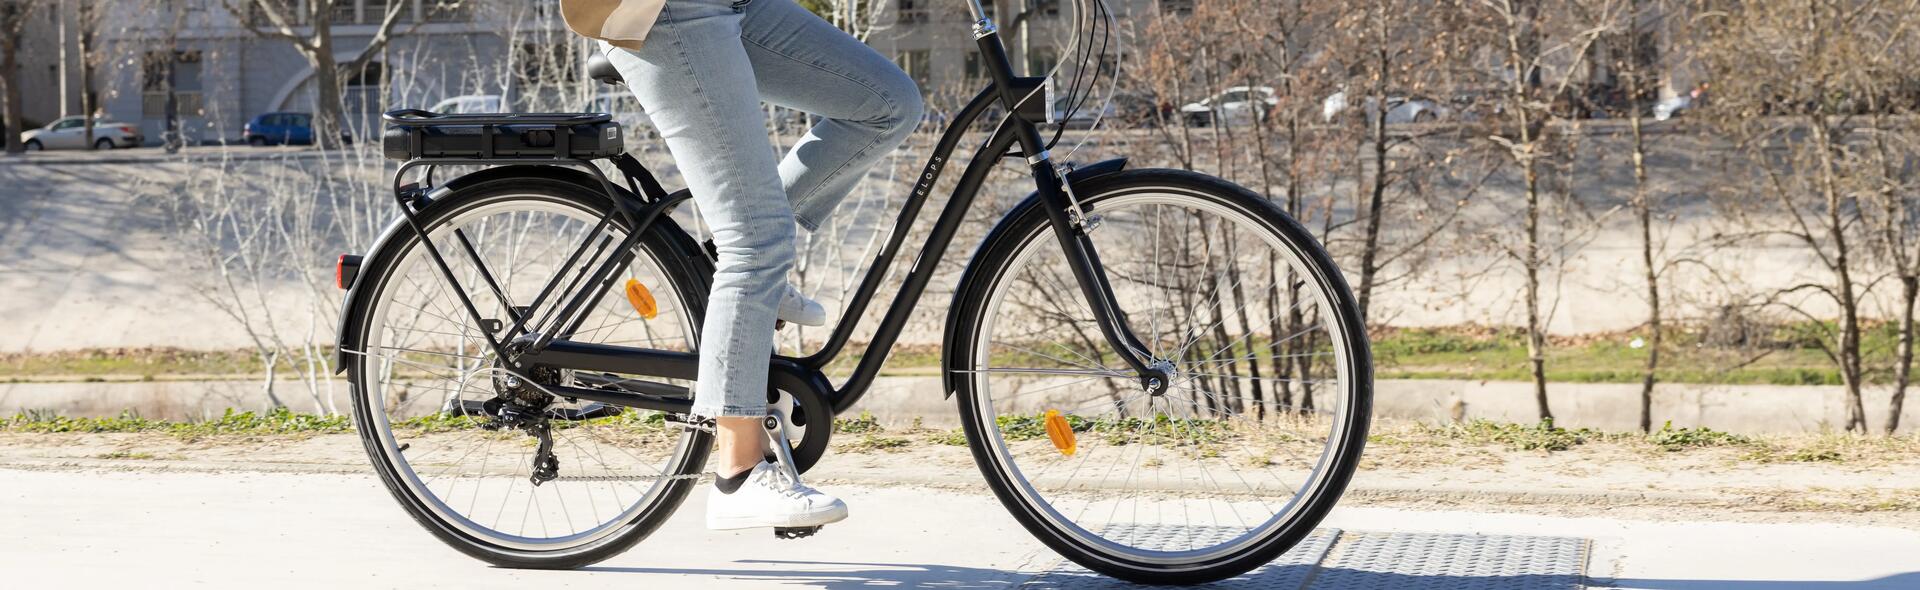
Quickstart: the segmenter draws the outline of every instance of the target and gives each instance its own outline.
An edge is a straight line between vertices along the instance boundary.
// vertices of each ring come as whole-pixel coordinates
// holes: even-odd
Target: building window
[[[904,24],[923,23],[931,20],[933,0],[897,0],[897,23]]]
[[[1058,17],[1060,13],[1060,0],[1028,0],[1030,3],[1030,9],[1035,16],[1052,17]]]
[[[276,26],[267,9],[262,7],[260,3],[248,1],[244,2],[234,1],[240,12],[240,19],[246,27],[271,27]],[[306,24],[306,12],[295,3],[274,3],[274,13],[287,20],[288,26],[298,26]],[[341,0],[342,3],[351,6],[353,0]],[[214,6],[221,5],[216,2]]]
[[[988,74],[986,68],[983,54],[976,50],[968,52],[965,56],[964,65],[964,70],[965,76],[969,81],[978,80],[987,77]]]
[[[897,59],[898,64],[923,90],[928,88],[931,78],[931,50],[909,50],[901,54]]]
[[[163,119],[167,117],[169,97],[173,100],[175,117],[198,117],[204,115],[204,96],[201,76],[202,54],[197,51],[156,51],[147,53],[143,58],[142,71],[142,112],[145,119]]]
[[[350,113],[369,114],[386,110],[384,89],[387,85],[387,73],[382,62],[369,62],[360,70],[343,72],[343,101],[346,111]]]
[[[1060,60],[1056,49],[1052,47],[1034,47],[1027,57],[1027,76],[1041,76],[1053,69]]]
[[[383,22],[389,10],[396,9],[401,10],[403,14],[399,18],[403,20],[410,20],[413,15],[411,8],[412,0],[361,0],[364,4],[363,22],[367,24],[378,24]]]
[[[331,22],[337,24],[351,24],[359,22],[358,9],[358,0],[338,0],[332,5],[330,14]]]
[[[1194,0],[1158,0],[1158,7],[1162,13],[1177,14],[1190,14],[1194,8]]]

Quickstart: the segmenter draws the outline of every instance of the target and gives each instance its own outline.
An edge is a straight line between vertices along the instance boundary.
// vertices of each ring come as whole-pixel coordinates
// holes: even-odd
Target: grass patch
[[[170,348],[113,348],[47,353],[14,353],[0,354],[0,372],[19,377],[44,376],[79,376],[88,381],[104,381],[103,376],[125,376],[151,380],[156,376],[187,375],[232,375],[260,373],[260,359],[251,352],[242,350],[214,351],[193,351]]]
[[[18,414],[0,423],[0,431],[36,433],[162,433],[187,438],[229,435],[263,435],[344,433],[353,427],[345,416],[327,416],[293,412],[282,407],[263,413],[229,410],[218,418],[196,421],[171,421],[147,419],[130,412],[108,418],[75,418],[36,412]]]
[[[928,441],[934,444],[946,446],[966,446],[968,443],[963,429],[956,428],[951,430],[937,432],[927,437]]]
[[[1531,425],[1492,422],[1484,420],[1473,420],[1464,423],[1439,426],[1421,425],[1417,427],[1421,433],[1445,439],[1480,444],[1494,444],[1518,450],[1564,451],[1606,436],[1602,433],[1588,429],[1568,429],[1554,426],[1550,420]]]
[[[1671,328],[1664,336],[1662,367],[1656,375],[1662,382],[1712,384],[1838,385],[1840,376],[1816,345],[1822,337],[1821,325],[1802,322],[1771,325],[1743,324],[1735,337],[1716,322]],[[1455,379],[1521,381],[1530,380],[1524,332],[1516,329],[1467,325],[1435,328],[1376,328],[1370,333],[1377,377],[1397,379]],[[150,379],[188,375],[261,375],[260,360],[249,351],[191,351],[163,348],[122,348],[53,353],[19,353],[0,355],[0,370],[14,380],[53,377],[78,379]],[[1625,332],[1552,338],[1546,354],[1548,380],[1567,383],[1638,383],[1649,350],[1633,343],[1647,334]],[[888,375],[937,375],[942,350],[937,343],[894,346],[885,368]],[[1890,323],[1868,325],[1863,336],[1870,384],[1887,382],[1895,334]],[[1053,362],[1043,357],[1006,352],[994,361],[1007,365]],[[857,342],[849,353],[828,367],[830,373],[851,368],[861,360]],[[301,359],[281,360],[297,367]]]
[[[160,458],[153,454],[144,452],[120,451],[100,454],[96,457],[100,459],[117,460],[154,460]]]
[[[1645,441],[1665,451],[1673,452],[1692,448],[1753,446],[1758,442],[1749,437],[1710,429],[1703,427],[1675,429],[1670,420],[1660,430],[1645,434]]]
[[[1663,360],[1656,376],[1661,382],[1710,384],[1841,385],[1839,373],[1818,347],[1828,326],[1807,322],[1773,324],[1712,322],[1670,328],[1663,333]],[[1531,380],[1524,330],[1470,326],[1434,328],[1379,328],[1371,334],[1377,377],[1403,379],[1468,379],[1506,381]],[[1644,344],[1647,333],[1627,332],[1551,338],[1545,355],[1547,378],[1556,383],[1639,383],[1649,350]],[[1864,325],[1862,346],[1868,367],[1866,381],[1873,385],[1888,382],[1897,332],[1892,322]]]
[[[834,423],[834,432],[840,434],[861,434],[882,432],[884,428],[870,412],[862,411],[856,418],[835,418]]]
[[[839,444],[840,450],[853,453],[888,452],[895,452],[903,450],[913,443],[909,438],[884,436],[876,434],[864,434],[852,440]]]

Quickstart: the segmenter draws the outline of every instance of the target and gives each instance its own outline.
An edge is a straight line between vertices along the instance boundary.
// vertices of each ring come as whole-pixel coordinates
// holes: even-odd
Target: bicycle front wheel
[[[1113,288],[1120,313],[1148,350],[1142,352],[1171,377],[1165,389],[1150,392],[1104,340],[1042,209],[1020,209],[991,234],[957,290],[947,368],[975,460],[1000,500],[1029,531],[1068,559],[1101,573],[1141,583],[1196,583],[1232,577],[1270,561],[1303,539],[1338,500],[1359,459],[1367,431],[1371,394],[1371,364],[1362,320],[1341,275],[1311,234],[1262,197],[1220,179],[1179,171],[1139,170],[1104,176],[1075,186],[1085,210],[1099,220],[1090,235]]]

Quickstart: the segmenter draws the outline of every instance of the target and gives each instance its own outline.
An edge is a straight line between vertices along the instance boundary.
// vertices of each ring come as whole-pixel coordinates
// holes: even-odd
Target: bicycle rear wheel
[[[571,401],[544,393],[542,385],[620,389],[621,376],[566,370],[509,374],[486,341],[487,332],[504,339],[516,313],[539,319],[555,312],[573,290],[603,291],[597,302],[554,334],[572,341],[682,351],[695,349],[712,268],[695,243],[667,219],[652,225],[610,287],[570,283],[617,252],[629,229],[599,188],[548,178],[495,178],[456,184],[419,214],[419,223],[449,266],[443,273],[418,234],[406,229],[368,259],[361,272],[348,328],[362,345],[347,356],[358,429],[375,468],[403,508],[432,533],[459,551],[502,567],[572,569],[612,557],[645,537],[676,509],[702,472],[712,435],[667,423],[661,413]],[[656,308],[649,318],[620,291],[630,278],[650,291]],[[561,290],[533,304],[557,275]],[[469,300],[486,321],[476,322],[465,306]]]
[[[1166,390],[1152,394],[1106,343],[1040,207],[1021,208],[990,235],[959,286],[946,365],[975,460],[999,499],[1030,532],[1068,559],[1104,574],[1142,583],[1196,583],[1228,578],[1268,562],[1303,539],[1338,500],[1358,461],[1366,436],[1371,395],[1371,365],[1363,324],[1340,273],[1309,233],[1260,196],[1219,179],[1178,171],[1140,170],[1105,176],[1075,186],[1084,208],[1100,220],[1091,235],[1116,295],[1116,303],[1155,364],[1172,375]]]

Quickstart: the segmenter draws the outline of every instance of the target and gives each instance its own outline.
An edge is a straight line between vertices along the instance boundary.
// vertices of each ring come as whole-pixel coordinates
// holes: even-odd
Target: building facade
[[[83,26],[74,0],[43,0],[54,4],[26,34],[22,71],[27,121],[37,123],[80,112],[83,84],[79,38],[89,30],[97,31],[90,86],[104,117],[141,126],[149,141],[158,141],[171,112],[191,141],[238,141],[244,123],[259,113],[314,110],[313,68],[290,40],[258,34],[272,25],[256,8],[238,19],[225,5],[248,5],[259,0],[110,0],[95,27]],[[450,97],[469,95],[505,96],[501,103],[520,110],[591,109],[598,89],[581,76],[580,65],[591,45],[567,32],[558,17],[557,0],[332,0],[333,56],[342,63],[359,55],[377,33],[383,16],[396,5],[401,12],[390,43],[360,71],[343,73],[343,97],[357,135],[377,129],[377,114],[394,107],[425,108]],[[985,83],[985,72],[973,44],[970,17],[962,0],[874,0],[858,6],[879,10],[862,32],[869,44],[895,60],[932,97],[935,109],[952,107]],[[1063,58],[1076,25],[1073,0],[988,0],[990,15],[997,21],[1016,67],[1038,76]],[[1194,0],[1107,0],[1124,38],[1139,24],[1154,16],[1191,12]],[[290,32],[304,36],[313,33],[310,24],[295,22]],[[304,11],[306,0],[271,0]],[[1668,81],[1662,95],[1686,88]]]
[[[92,79],[100,115],[113,120],[139,124],[150,141],[158,141],[171,111],[189,141],[238,141],[242,126],[257,114],[283,111],[312,112],[315,94],[313,67],[290,40],[256,33],[273,27],[256,8],[243,21],[218,0],[137,0],[104,3]],[[351,125],[362,133],[375,128],[378,113],[401,106],[423,108],[445,98],[476,93],[533,99],[556,81],[578,80],[575,53],[586,45],[560,26],[556,0],[336,0],[330,15],[334,59],[344,63],[358,56],[373,40],[387,11],[397,3],[401,12],[388,44],[359,71],[342,72],[342,92]],[[37,122],[80,112],[83,85],[77,39],[83,30],[71,0],[58,0],[61,11],[46,16],[50,24],[65,23],[41,34],[59,40],[65,51],[35,53],[47,73],[25,85],[41,101],[29,102],[27,118]],[[294,23],[292,34],[310,37],[314,29],[309,23]],[[173,9],[156,11],[146,2],[172,2]],[[230,0],[243,7],[253,0]]]

